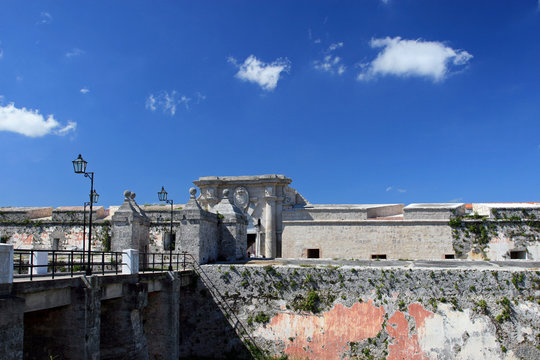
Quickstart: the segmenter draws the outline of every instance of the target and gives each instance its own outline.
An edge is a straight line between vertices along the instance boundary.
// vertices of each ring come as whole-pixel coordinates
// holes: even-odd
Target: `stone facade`
[[[261,176],[203,177],[193,182],[201,191],[197,199],[192,196],[186,205],[176,205],[172,212],[173,222],[172,237],[170,225],[171,211],[169,206],[139,206],[130,191],[122,206],[94,207],[92,234],[92,249],[98,250],[134,248],[144,252],[161,252],[169,250],[170,239],[176,238],[175,253],[188,251],[202,263],[220,260],[238,260],[247,256],[295,258],[299,257],[381,259],[414,259],[437,260],[448,258],[475,259],[540,259],[540,203],[438,204],[311,204],[297,191],[290,186],[292,180],[283,175],[259,175]],[[51,249],[82,250],[84,212],[82,207],[40,208],[0,208],[0,242],[13,244],[16,249]]]
[[[223,190],[229,189],[227,197],[247,216],[248,224],[247,229],[249,244],[255,255],[261,257],[282,257],[282,213],[284,209],[289,209],[295,206],[306,204],[306,200],[294,189],[288,186],[292,180],[282,175],[261,175],[259,176],[212,177],[202,177],[193,183],[200,188],[201,194],[198,199],[202,207],[214,212],[214,207],[218,205],[222,198]]]

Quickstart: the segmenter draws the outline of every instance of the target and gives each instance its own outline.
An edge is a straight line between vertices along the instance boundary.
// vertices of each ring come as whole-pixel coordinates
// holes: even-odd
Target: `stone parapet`
[[[52,216],[51,220],[55,222],[83,222],[85,214],[84,213],[84,207],[57,207],[52,212]],[[103,206],[93,206],[92,217],[93,215],[93,220],[103,219],[106,215],[105,210]],[[89,221],[90,208],[87,205],[86,212],[86,221]]]
[[[19,222],[30,219],[34,219],[48,217],[52,215],[53,207],[0,207],[0,222],[11,222],[9,221]]]
[[[410,204],[403,209],[404,219],[407,220],[437,219],[444,220],[448,220],[453,217],[464,215],[466,210],[464,203],[431,203],[429,204]]]

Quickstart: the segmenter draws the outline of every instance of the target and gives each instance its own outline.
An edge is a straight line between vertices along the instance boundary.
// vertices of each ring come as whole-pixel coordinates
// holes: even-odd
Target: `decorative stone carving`
[[[274,196],[274,190],[273,186],[267,186],[265,189],[265,195],[266,197],[270,197]]]
[[[246,209],[249,204],[249,194],[246,188],[244,187],[238,187],[234,190],[234,194],[233,199],[235,205],[243,211],[245,212]]]
[[[293,189],[287,186],[283,188],[284,192],[284,197],[283,204],[286,205],[294,205],[296,202],[296,191]]]
[[[204,196],[207,199],[214,199],[215,197],[215,188],[210,187],[206,189]]]

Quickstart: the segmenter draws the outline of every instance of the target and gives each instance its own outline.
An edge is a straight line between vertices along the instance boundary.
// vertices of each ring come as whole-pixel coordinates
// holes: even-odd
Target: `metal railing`
[[[173,271],[186,270],[187,267],[192,268],[190,259],[194,259],[188,252],[176,253],[172,253],[172,257],[169,252],[164,253],[142,252],[139,255],[139,272],[143,273],[152,272],[160,272],[167,271],[171,268]]]
[[[88,264],[88,252],[76,250],[14,250],[14,278],[28,278],[32,280],[36,277],[50,276],[53,279],[59,276],[66,276],[83,275]],[[122,270],[122,252],[98,252],[92,251],[90,255],[91,266],[94,273],[103,275],[111,273],[119,274]]]

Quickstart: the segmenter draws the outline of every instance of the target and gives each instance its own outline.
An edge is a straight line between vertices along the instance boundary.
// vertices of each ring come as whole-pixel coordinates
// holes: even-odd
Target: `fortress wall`
[[[388,259],[444,259],[444,254],[453,254],[452,239],[452,230],[446,221],[365,221],[347,222],[339,221],[335,222],[327,221],[284,221],[284,229],[282,237],[284,258],[291,258],[306,257],[306,249],[320,249],[320,258],[365,259],[370,259],[372,255],[386,255]]]
[[[235,324],[238,318],[261,350],[272,357],[287,355],[289,359],[332,359],[353,358],[394,359],[531,359],[540,358],[540,272],[521,268],[455,268],[411,269],[405,264],[398,267],[375,267],[315,265],[292,266],[204,265],[203,269],[207,273],[233,310],[234,316],[221,311],[200,280],[197,286],[182,293],[183,315],[181,322],[185,328],[181,336],[180,355],[222,358],[234,353],[241,359],[238,338],[227,324]]]
[[[33,219],[51,216],[53,209],[52,207],[0,207],[0,221],[23,221],[26,219]]]
[[[68,224],[49,221],[30,221],[28,222],[16,224],[12,223],[0,223],[0,236],[3,242],[14,245],[14,249],[52,249],[54,241],[54,239],[58,239],[58,249],[65,250],[82,250],[83,231],[83,227],[82,223],[72,223]],[[106,237],[111,235],[109,222],[92,223],[92,248],[97,251],[103,249],[103,242]],[[88,222],[86,225],[86,242],[88,239]]]

